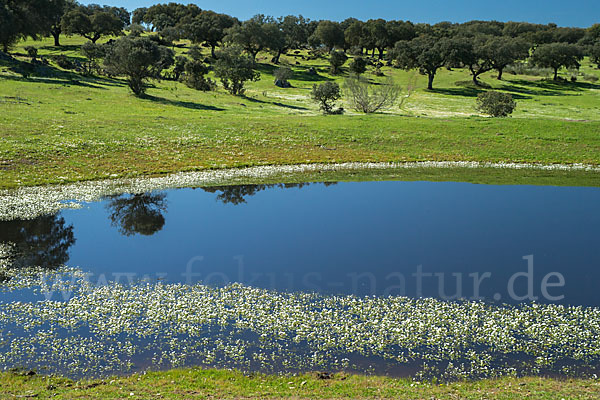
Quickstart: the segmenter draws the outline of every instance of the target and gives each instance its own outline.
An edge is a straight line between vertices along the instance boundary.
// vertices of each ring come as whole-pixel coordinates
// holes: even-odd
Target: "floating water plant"
[[[551,371],[566,373],[597,366],[600,360],[600,309],[594,308],[531,304],[517,306],[493,305],[471,301],[456,302],[398,297],[325,296],[308,293],[280,293],[236,284],[221,288],[198,285],[140,283],[128,286],[113,283],[102,286],[91,286],[82,270],[58,270],[48,276],[34,274],[26,282],[34,291],[67,289],[72,293],[70,298],[29,302],[7,301],[0,304],[0,364],[6,367],[35,366],[72,375],[113,373],[124,370],[192,365],[204,365],[276,372],[329,368],[366,369],[353,361],[360,358],[382,365],[421,364],[421,374],[451,378],[530,374]],[[18,291],[25,285],[21,284],[9,290]]]

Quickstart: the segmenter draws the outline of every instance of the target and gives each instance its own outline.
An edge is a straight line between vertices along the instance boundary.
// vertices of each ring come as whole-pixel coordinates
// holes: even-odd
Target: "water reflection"
[[[163,213],[167,211],[166,193],[146,193],[144,194],[127,194],[109,197],[109,202],[106,206],[110,213],[109,217],[113,226],[117,227],[120,233],[125,236],[131,236],[137,234],[146,236],[150,236],[162,230],[165,224],[165,219]]]
[[[285,184],[268,184],[246,185],[222,186],[206,187],[201,189],[207,192],[212,193],[220,192],[217,196],[217,200],[225,204],[230,204],[237,205],[246,203],[247,197],[253,196],[259,192],[264,190],[276,188],[284,189],[295,188],[302,188],[311,185],[311,183],[287,183]],[[338,182],[323,182],[322,185],[327,186],[336,185]]]
[[[0,222],[0,243],[7,245],[7,254],[3,256],[9,268],[41,267],[48,269],[54,269],[67,263],[69,259],[69,249],[76,241],[73,231],[73,226],[65,224],[65,219],[57,215],[47,215],[30,220],[16,220]]]

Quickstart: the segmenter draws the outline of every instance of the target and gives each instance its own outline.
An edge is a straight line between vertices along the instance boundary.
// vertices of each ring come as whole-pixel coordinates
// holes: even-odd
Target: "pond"
[[[183,365],[203,365],[275,372],[327,368],[402,375],[419,374],[450,377],[534,373],[582,374],[597,371],[600,327],[600,247],[600,187],[503,186],[448,183],[383,181],[373,182],[225,186],[116,195],[98,202],[33,219],[0,222],[0,239],[8,272],[5,279],[0,318],[0,360],[4,366],[35,367],[75,375],[85,373],[104,374]],[[20,273],[37,264],[58,272],[49,275]],[[55,269],[64,264],[72,270]]]

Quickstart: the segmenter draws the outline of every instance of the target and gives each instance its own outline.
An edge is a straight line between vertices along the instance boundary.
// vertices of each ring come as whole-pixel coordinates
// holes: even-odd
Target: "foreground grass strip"
[[[329,379],[320,379],[318,374],[286,375],[263,375],[259,374],[245,375],[236,371],[188,369],[156,372],[107,379],[73,381],[65,378],[9,373],[0,374],[0,396],[7,399],[29,397],[41,399],[124,399],[201,399],[210,398],[287,399],[384,399],[459,399],[520,400],[526,398],[541,400],[569,399],[596,400],[600,392],[600,381],[593,379],[508,378],[476,381],[463,381],[446,384],[420,383],[405,379],[395,379],[373,376],[335,374]]]

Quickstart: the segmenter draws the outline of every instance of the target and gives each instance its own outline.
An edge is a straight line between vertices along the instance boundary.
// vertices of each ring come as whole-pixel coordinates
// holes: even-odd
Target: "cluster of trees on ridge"
[[[496,70],[500,80],[507,65],[526,60],[530,65],[553,69],[555,81],[560,68],[579,68],[583,56],[590,56],[592,61],[600,65],[600,23],[588,28],[566,27],[519,22],[473,21],[460,24],[442,22],[434,25],[398,20],[372,19],[364,22],[352,17],[340,22],[326,20],[316,21],[293,15],[277,18],[259,14],[245,21],[189,4],[167,3],[134,10],[131,14],[124,8],[94,5],[82,5],[73,0],[0,0],[0,47],[6,52],[19,40],[26,37],[53,36],[56,47],[60,45],[60,36],[78,34],[90,40],[81,50],[89,60],[90,73],[96,65],[96,60],[103,59],[107,74],[128,76],[131,89],[137,94],[144,93],[144,79],[159,77],[161,72],[172,67],[176,78],[185,77],[189,86],[204,90],[213,88],[215,83],[203,77],[210,70],[206,64],[215,61],[215,71],[226,89],[235,94],[242,94],[244,81],[258,79],[258,73],[252,71],[257,54],[263,50],[272,54],[271,62],[278,64],[281,55],[293,50],[307,49],[329,55],[332,73],[336,74],[348,59],[347,53],[354,57],[349,70],[358,75],[366,69],[364,55],[377,58],[397,68],[417,70],[428,77],[428,88],[432,90],[436,72],[442,68],[466,68],[471,73],[474,84],[479,85],[478,77],[485,72]],[[176,57],[167,46],[181,39],[189,40],[193,45],[188,58]],[[122,36],[125,28],[130,34],[105,47],[94,45],[102,36]],[[211,48],[212,60],[203,59],[196,45]],[[154,32],[148,36],[142,32]]]

